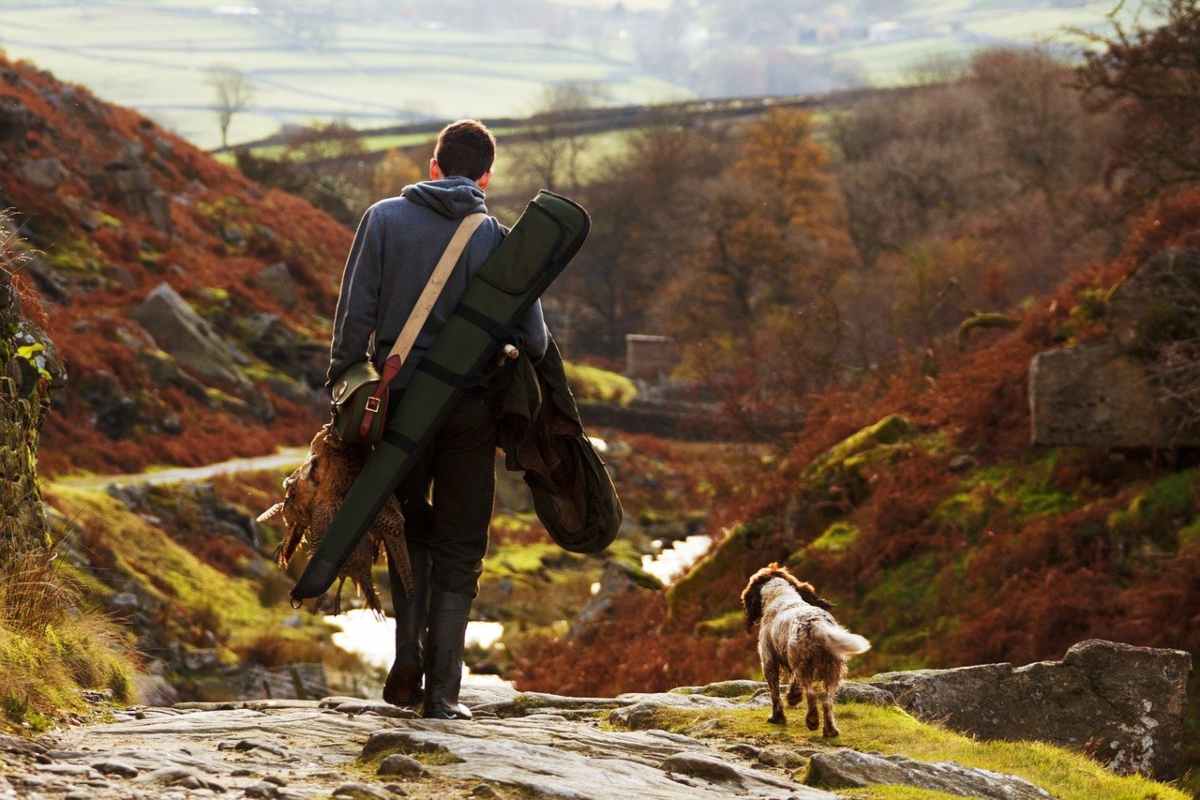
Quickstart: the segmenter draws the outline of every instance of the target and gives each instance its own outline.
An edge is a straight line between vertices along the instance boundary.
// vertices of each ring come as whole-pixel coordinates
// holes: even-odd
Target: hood
[[[465,177],[452,177],[434,181],[427,181],[405,187],[400,195],[417,204],[431,209],[443,216],[452,219],[461,219],[469,214],[479,212],[486,213],[485,195],[475,182]]]

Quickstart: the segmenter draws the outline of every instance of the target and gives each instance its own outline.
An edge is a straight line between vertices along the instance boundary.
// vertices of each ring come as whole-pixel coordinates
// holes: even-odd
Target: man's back
[[[365,356],[372,331],[375,335],[374,361],[380,366],[412,311],[435,266],[462,219],[472,213],[487,213],[484,192],[469,178],[453,177],[407,186],[400,196],[382,200],[368,209],[361,222],[348,259],[336,313],[328,383]],[[488,217],[473,235],[416,342],[396,385],[403,385],[461,299],[471,278],[508,232],[494,217]],[[521,326],[527,348],[537,357],[546,350],[546,332],[539,303]]]

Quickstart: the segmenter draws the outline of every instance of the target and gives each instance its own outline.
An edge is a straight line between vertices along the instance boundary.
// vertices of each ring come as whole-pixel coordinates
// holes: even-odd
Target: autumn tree
[[[581,251],[552,294],[552,303],[557,314],[557,330],[576,347],[585,346],[594,353],[616,358],[623,354],[625,333],[644,332],[653,300],[677,271],[684,268],[682,256],[703,239],[703,188],[722,145],[719,133],[666,125],[629,134],[622,149],[598,160],[590,180],[577,194],[592,213],[593,231],[587,247]]]
[[[375,199],[398,195],[405,186],[419,182],[424,176],[421,166],[410,156],[398,148],[392,148],[375,167],[372,176],[372,189]]]
[[[1113,140],[1110,178],[1120,179],[1125,212],[1135,211],[1147,200],[1165,191],[1200,182],[1200,139],[1195,135],[1200,123],[1200,0],[1166,0],[1158,4],[1159,17],[1166,21],[1158,27],[1124,26],[1114,14],[1110,35],[1089,35],[1097,49],[1085,54],[1085,62],[1078,72],[1078,84],[1083,90],[1092,109],[1115,113],[1121,126]]]
[[[679,268],[673,271],[660,305],[665,322],[684,344],[686,368],[710,385],[720,387],[736,407],[794,408],[804,394],[832,379],[841,339],[840,311],[831,292],[849,256],[841,210],[825,150],[814,139],[811,117],[799,111],[775,111],[747,125],[726,164],[706,185],[704,216],[693,229],[697,241]]]
[[[209,70],[208,82],[214,92],[214,106],[221,135],[221,147],[228,147],[228,131],[234,115],[243,111],[248,107],[254,96],[253,86],[247,76],[239,69],[228,66],[216,66]]]

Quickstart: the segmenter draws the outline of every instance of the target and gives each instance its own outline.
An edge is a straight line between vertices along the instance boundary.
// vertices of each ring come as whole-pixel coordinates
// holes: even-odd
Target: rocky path
[[[761,684],[733,681],[683,692],[623,695],[617,698],[577,698],[518,692],[504,686],[474,686],[463,693],[477,715],[472,722],[421,720],[408,710],[354,698],[197,703],[119,711],[110,723],[70,729],[37,741],[0,737],[0,800],[123,800],[239,797],[281,800],[340,798],[360,800],[480,798],[582,800],[716,800],[720,798],[760,798],[764,800],[830,800],[839,789],[880,784],[916,786],[984,800],[1049,800],[1050,794],[1020,778],[946,762],[928,762],[856,751],[822,743],[758,746],[742,741],[700,738],[655,729],[656,712],[752,708],[766,716],[768,702]],[[843,684],[842,702],[891,703],[890,693],[866,684]]]
[[[142,708],[118,713],[112,723],[68,730],[39,742],[1,741],[7,764],[0,782],[0,798],[108,799],[232,797],[271,798],[522,798],[535,797],[607,800],[620,797],[657,799],[742,797],[772,799],[818,800],[836,795],[797,784],[787,773],[682,735],[650,730],[614,730],[603,722],[611,711],[648,704],[730,705],[733,701],[713,697],[678,695],[632,695],[616,699],[563,698],[490,687],[472,689],[466,698],[478,714],[474,722],[422,720],[403,709],[349,698],[328,698],[322,701],[259,701],[236,703],[185,703],[169,708]]]

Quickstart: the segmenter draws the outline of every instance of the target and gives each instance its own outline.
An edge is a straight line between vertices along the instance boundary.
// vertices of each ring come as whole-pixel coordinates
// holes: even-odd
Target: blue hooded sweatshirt
[[[330,362],[325,385],[330,386],[343,371],[366,356],[374,332],[373,361],[380,368],[462,218],[476,212],[487,213],[484,193],[472,179],[452,177],[406,186],[399,197],[385,199],[370,207],[361,219],[344,271],[334,319]],[[472,236],[392,388],[402,387],[433,343],[434,336],[457,307],[471,278],[509,230],[489,215]],[[548,335],[539,300],[516,329],[524,336],[523,349],[535,359],[540,359],[547,349]]]

